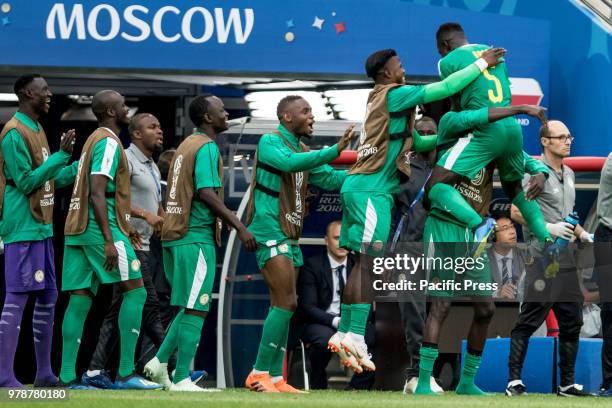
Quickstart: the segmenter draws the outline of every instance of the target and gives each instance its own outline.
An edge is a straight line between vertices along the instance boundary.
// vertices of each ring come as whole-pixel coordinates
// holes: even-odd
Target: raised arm
[[[472,64],[458,71],[451,74],[441,81],[430,84],[424,86],[424,103],[428,103],[434,101],[444,99],[460,91],[468,85],[475,79],[487,68],[495,65],[500,62],[500,58],[505,54],[505,50],[501,48],[495,48],[484,51],[481,57]]]
[[[4,138],[2,144],[2,150],[8,172],[13,176],[13,180],[17,189],[26,196],[41,186],[47,181],[55,177],[70,159],[72,151],[72,144],[69,148],[65,146],[69,151],[61,150],[53,154],[43,163],[35,169],[32,169],[32,160],[25,143],[17,130],[13,129]]]

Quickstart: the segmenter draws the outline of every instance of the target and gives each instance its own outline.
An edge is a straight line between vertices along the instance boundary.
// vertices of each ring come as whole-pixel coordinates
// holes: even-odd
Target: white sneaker
[[[431,390],[438,394],[443,394],[444,392],[443,388],[437,383],[436,379],[432,376],[431,378],[430,376],[430,386]]]
[[[168,376],[167,363],[161,363],[157,357],[153,357],[145,366],[143,371],[148,378],[157,383],[162,385],[165,389],[169,389],[172,384]]]
[[[192,382],[190,378],[186,378],[175,385],[173,382],[170,386],[169,391],[174,392],[218,392],[222,390],[213,388],[203,388],[198,386]]]
[[[345,337],[345,333],[337,332],[328,340],[328,349],[333,352],[338,354],[340,361],[342,365],[351,369],[356,373],[359,374],[363,372],[362,368],[359,364],[354,356],[350,354],[345,351],[341,344],[342,339]]]
[[[360,366],[364,369],[368,371],[375,371],[376,369],[375,364],[371,360],[371,354],[368,353],[368,349],[366,344],[364,340],[356,341],[354,339],[350,334],[346,334],[340,342],[340,343],[345,352],[350,354],[355,357]]]
[[[412,377],[407,380],[406,381],[403,390],[403,394],[413,394],[415,391],[418,384],[418,377]]]
[[[418,377],[412,377],[407,380],[404,386],[403,394],[414,394],[415,391],[418,384]],[[437,382],[433,376],[430,379],[430,386],[431,390],[438,394],[443,394],[444,390],[441,387]]]

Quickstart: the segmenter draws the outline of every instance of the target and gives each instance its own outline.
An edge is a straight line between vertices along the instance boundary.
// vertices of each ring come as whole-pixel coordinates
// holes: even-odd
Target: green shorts
[[[346,192],[341,195],[343,213],[339,247],[379,257],[386,247],[389,236],[391,224],[391,215],[394,204],[394,200],[392,194],[380,193],[356,192]]]
[[[266,262],[273,257],[280,255],[284,256],[290,259],[295,267],[299,267],[303,265],[303,258],[301,250],[296,241],[290,240],[280,242],[273,240],[265,243],[259,243],[256,252],[257,261],[260,271],[264,267]]]
[[[118,240],[114,242],[115,247],[118,253],[118,267],[109,271],[105,270],[104,265],[105,258],[103,245],[65,245],[64,250],[62,274],[62,291],[68,291],[82,289],[90,289],[95,295],[100,283],[105,284],[121,282],[141,277],[140,263],[127,237],[123,236]]]
[[[486,252],[479,259],[475,260],[469,256],[473,246],[473,232],[469,228],[460,226],[456,224],[444,221],[434,216],[428,216],[425,223],[423,238],[424,252],[427,268],[427,274],[430,287],[427,295],[442,297],[477,296],[491,296],[495,288],[492,282],[488,258]]]
[[[524,172],[523,138],[521,127],[512,117],[498,122],[488,124],[462,138],[440,158],[437,164],[453,172],[471,179],[475,178],[479,171],[495,160],[497,164],[501,181],[508,181],[523,180]]]
[[[216,250],[214,244],[192,243],[166,247],[163,247],[163,261],[166,277],[172,288],[171,297],[171,305],[177,306],[200,311],[209,311],[216,268]]]

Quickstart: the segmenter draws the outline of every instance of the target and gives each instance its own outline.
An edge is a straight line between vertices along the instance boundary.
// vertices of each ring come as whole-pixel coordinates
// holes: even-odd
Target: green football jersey
[[[505,61],[493,67],[485,69],[479,77],[460,92],[462,110],[475,110],[485,107],[494,107],[509,106],[512,98],[510,87],[510,82],[508,76]],[[453,73],[462,69],[475,62],[485,50],[491,48],[485,45],[475,44],[467,44],[452,51],[439,61],[439,69],[442,80]]]

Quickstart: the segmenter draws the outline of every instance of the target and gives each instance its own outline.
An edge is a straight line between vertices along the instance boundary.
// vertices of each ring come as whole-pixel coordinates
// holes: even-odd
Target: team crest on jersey
[[[39,269],[34,274],[34,278],[37,283],[42,283],[44,280],[45,276],[43,271]]]
[[[181,171],[182,163],[184,156],[181,154],[176,157],[173,168],[173,175],[171,183],[172,183],[171,189],[169,195],[171,199],[175,200],[176,198],[176,187],[177,181]]]
[[[288,245],[287,243],[282,243],[284,244],[279,245],[278,250],[279,248],[279,252],[284,253],[288,253],[289,250]]]
[[[134,259],[131,263],[131,267],[134,272],[138,271],[140,267],[140,261],[136,259]]]
[[[208,304],[209,300],[209,296],[208,294],[204,294],[200,296],[199,301],[201,305],[205,305]]]
[[[480,186],[484,180],[485,176],[485,168],[482,168],[471,181],[470,181],[472,185],[476,186]]]
[[[546,284],[544,280],[543,279],[539,279],[534,282],[534,288],[535,290],[540,292],[544,290],[546,286]]]

